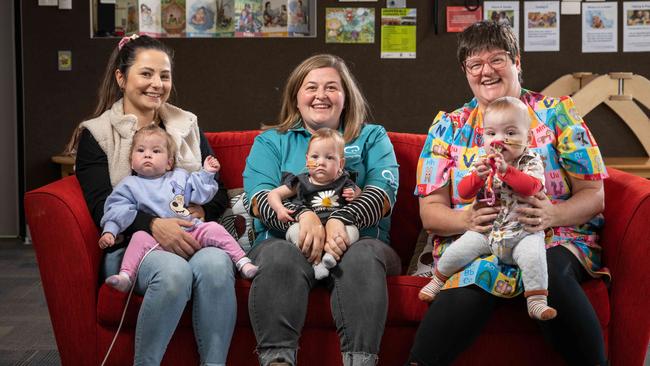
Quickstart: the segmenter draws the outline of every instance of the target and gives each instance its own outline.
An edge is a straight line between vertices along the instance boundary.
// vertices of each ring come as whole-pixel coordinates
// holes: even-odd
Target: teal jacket
[[[275,129],[270,129],[257,136],[247,159],[243,177],[245,193],[251,198],[260,191],[269,191],[281,185],[282,171],[291,172],[296,175],[306,171],[305,164],[306,153],[311,133],[303,127],[297,127],[289,130],[285,133],[280,133]],[[395,204],[399,180],[398,166],[392,145],[384,128],[378,125],[365,124],[357,138],[345,145],[346,170],[356,175],[355,183],[362,189],[367,186],[374,186],[384,191],[389,199],[392,208]],[[390,212],[374,227],[360,229],[360,235],[377,238],[387,243],[389,242]],[[255,223],[256,239],[255,244],[272,237],[284,238],[284,234],[269,230],[256,218]]]

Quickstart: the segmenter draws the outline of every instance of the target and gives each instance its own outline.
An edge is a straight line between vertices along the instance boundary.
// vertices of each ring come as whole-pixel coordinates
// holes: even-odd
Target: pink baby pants
[[[196,226],[193,230],[189,231],[193,238],[199,242],[202,248],[209,247],[216,247],[225,251],[230,257],[235,264],[246,255],[239,245],[223,226],[215,222],[205,222]],[[148,233],[144,231],[138,231],[132,236],[124,255],[120,272],[126,272],[133,282],[139,265],[147,252],[157,244],[156,240]],[[158,246],[155,250],[162,250],[162,246]]]

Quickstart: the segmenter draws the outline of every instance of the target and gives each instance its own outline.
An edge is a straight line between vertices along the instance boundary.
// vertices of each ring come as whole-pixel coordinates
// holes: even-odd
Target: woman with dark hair
[[[212,152],[206,139],[199,129],[195,115],[167,103],[172,87],[172,51],[158,40],[145,36],[134,36],[122,38],[110,57],[99,92],[98,102],[92,118],[80,124],[69,146],[71,151],[76,151],[76,174],[91,214],[98,227],[104,212],[104,203],[116,184],[131,173],[129,158],[133,134],[142,127],[153,124],[165,129],[171,136],[176,145],[175,164],[179,167],[191,172],[200,169],[202,163]],[[153,236],[164,250],[153,251],[142,260],[135,284],[135,291],[144,296],[136,327],[134,365],[159,365],[187,302],[192,298],[194,331],[202,364],[224,365],[235,323],[236,307],[233,266],[227,254],[219,248],[203,248],[183,228],[192,227],[192,222],[176,218],[159,218],[139,210],[135,220],[124,232],[124,240],[104,250],[101,278],[117,274],[130,235],[142,230]],[[221,185],[217,194],[210,202],[202,206],[193,205],[188,208],[194,217],[209,221],[218,218],[228,205],[225,190]]]
[[[521,59],[517,39],[509,25],[483,20],[472,25],[459,34],[458,60],[475,98],[451,113],[439,112],[431,126],[418,165],[416,194],[420,195],[420,214],[424,228],[434,233],[434,259],[461,234],[469,230],[484,233],[490,230],[500,208],[462,200],[458,195],[458,183],[469,171],[472,160],[486,153],[481,147],[484,110],[491,102],[505,96],[518,98],[526,105],[532,122],[528,148],[542,156],[545,163],[546,195],[542,193],[521,200],[532,207],[520,207],[518,220],[528,232],[546,231],[546,252],[548,268],[548,305],[557,309],[557,318],[539,323],[545,337],[570,364],[605,365],[607,361],[600,323],[592,306],[579,283],[594,277],[610,275],[601,263],[601,248],[597,243],[597,231],[603,222],[601,212],[604,207],[604,192],[602,180],[608,176],[597,145],[569,97],[554,98],[524,89],[521,85]],[[452,276],[432,303],[420,325],[410,355],[410,364],[424,366],[449,364],[476,339],[497,305],[499,297],[514,297],[524,292],[518,268],[502,264],[494,255],[476,259],[467,266],[495,269],[489,275],[472,277],[462,271]],[[487,279],[506,278],[508,286]]]

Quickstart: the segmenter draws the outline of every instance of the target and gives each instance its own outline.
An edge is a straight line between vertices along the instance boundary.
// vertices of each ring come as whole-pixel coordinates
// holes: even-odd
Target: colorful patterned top
[[[541,156],[545,165],[545,190],[552,202],[565,201],[571,196],[569,175],[582,180],[601,180],[609,177],[597,144],[585,123],[576,111],[573,100],[569,97],[553,98],[523,89],[520,98],[527,106],[531,117],[530,148]],[[482,147],[482,115],[478,108],[478,102],[476,98],[451,113],[440,112],[432,124],[418,162],[415,194],[423,197],[444,186],[449,185],[452,209],[468,209],[474,200],[464,200],[458,196],[457,185],[464,176],[468,174],[475,159],[486,153]],[[475,261],[456,274],[446,283],[445,288],[474,284],[498,296],[512,297],[521,293],[523,288],[519,269],[502,263],[493,255]],[[597,232],[604,222],[603,216],[599,214],[583,225],[564,227],[556,227],[546,231],[546,248],[560,245],[565,246],[575,254],[592,276],[609,275],[609,271],[601,265],[601,247],[597,244],[598,236]],[[434,237],[433,254],[435,263],[447,246],[459,236],[447,237]],[[434,153],[434,146],[436,151],[445,150],[449,156]],[[512,287],[511,291],[502,291],[507,286]]]

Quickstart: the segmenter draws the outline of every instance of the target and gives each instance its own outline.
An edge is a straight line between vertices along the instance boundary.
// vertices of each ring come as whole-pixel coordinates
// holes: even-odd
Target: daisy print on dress
[[[338,200],[339,196],[335,194],[335,190],[327,190],[316,193],[319,194],[313,198],[311,202],[312,206],[316,211],[335,207],[339,206]]]

